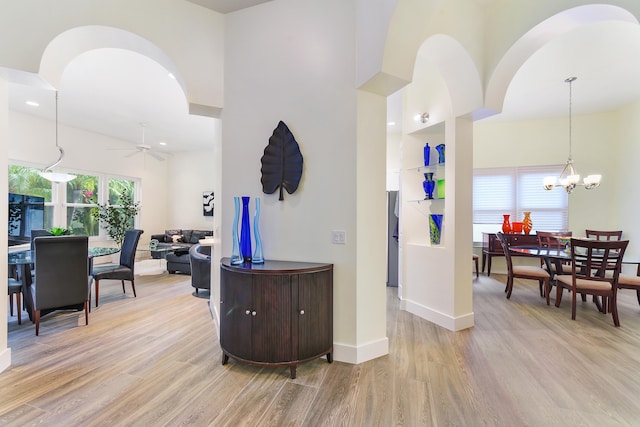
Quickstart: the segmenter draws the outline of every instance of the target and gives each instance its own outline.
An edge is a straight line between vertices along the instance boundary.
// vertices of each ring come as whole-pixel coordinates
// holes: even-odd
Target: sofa
[[[191,267],[189,255],[189,250],[193,245],[197,244],[199,240],[213,235],[212,230],[176,229],[168,229],[162,234],[152,234],[150,238],[158,241],[158,248],[167,247],[181,247],[174,251],[166,254],[167,267],[167,271],[171,274],[178,272],[191,275]],[[161,258],[161,253],[156,251],[151,251],[152,258]]]
[[[211,247],[198,244],[194,244],[189,250],[189,254],[191,265],[191,277],[192,285],[195,289],[195,294],[198,294],[199,289],[210,289],[211,275]]]

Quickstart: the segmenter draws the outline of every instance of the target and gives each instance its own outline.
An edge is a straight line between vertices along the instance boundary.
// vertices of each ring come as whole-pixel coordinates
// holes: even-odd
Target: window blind
[[[563,166],[558,164],[549,166],[539,166],[499,168],[474,169],[473,186],[473,217],[474,229],[479,224],[502,224],[504,214],[511,214],[511,221],[521,221],[525,211],[530,211],[535,230],[556,231],[568,229],[568,194],[562,189],[544,190],[542,182],[545,176],[557,175]]]

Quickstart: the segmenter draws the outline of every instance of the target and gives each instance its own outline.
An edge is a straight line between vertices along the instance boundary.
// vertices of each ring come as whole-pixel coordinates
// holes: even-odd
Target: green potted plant
[[[56,236],[71,235],[73,230],[66,228],[57,227],[53,227],[47,230],[51,235]]]
[[[96,203],[97,207],[92,210],[91,215],[98,220],[100,224],[105,230],[107,234],[110,238],[114,239],[118,246],[121,247],[127,230],[132,228],[135,217],[140,210],[140,202],[133,203],[132,197],[125,193],[121,193],[120,198],[121,204],[117,206]]]

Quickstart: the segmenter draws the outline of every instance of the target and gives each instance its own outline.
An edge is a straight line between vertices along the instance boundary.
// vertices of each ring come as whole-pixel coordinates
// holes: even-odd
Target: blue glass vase
[[[436,183],[433,179],[433,174],[434,173],[430,172],[428,173],[424,173],[425,181],[423,181],[423,188],[425,192],[425,200],[429,199],[433,199],[433,192],[435,188]]]
[[[260,204],[260,198],[256,198],[256,201],[253,228],[254,226],[254,236],[256,247],[252,259],[252,263],[256,264],[260,264],[264,263],[262,244],[261,237],[259,231]]]
[[[424,166],[429,166],[430,162],[430,147],[428,142],[427,142],[424,147],[423,152],[424,162]]]
[[[433,245],[439,245],[441,241],[442,228],[443,216],[442,214],[430,214],[429,218],[430,236],[430,243]]]
[[[436,149],[438,153],[438,163],[440,164],[444,164],[445,162],[445,144],[439,144],[437,147],[436,145]]]
[[[251,262],[252,256],[251,232],[250,227],[249,207],[250,197],[246,196],[242,196],[242,219],[241,223],[240,244],[240,251],[242,256],[245,263]]]
[[[238,226],[240,211],[240,197],[234,197],[234,203],[235,211],[233,224],[232,229],[232,240],[233,244],[231,257],[230,261],[232,265],[237,265],[243,263],[243,258],[240,252],[240,249],[238,233]]]

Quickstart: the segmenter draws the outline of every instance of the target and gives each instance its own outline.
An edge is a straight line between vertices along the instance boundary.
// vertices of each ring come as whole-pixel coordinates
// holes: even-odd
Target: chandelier
[[[570,77],[565,79],[565,83],[569,83],[569,155],[564,167],[559,177],[551,176],[544,178],[544,190],[551,190],[556,187],[563,187],[569,195],[576,186],[583,186],[588,190],[596,188],[600,185],[601,175],[597,174],[589,175],[580,182],[580,176],[575,169],[572,158],[572,84],[578,77]]]
[[[68,173],[53,172],[53,168],[60,164],[64,156],[64,152],[63,148],[59,146],[58,141],[58,90],[55,93],[55,145],[59,152],[59,156],[57,160],[51,164],[47,166],[41,171],[40,170],[39,175],[48,180],[57,183],[63,183],[68,182],[76,178],[76,176]]]

